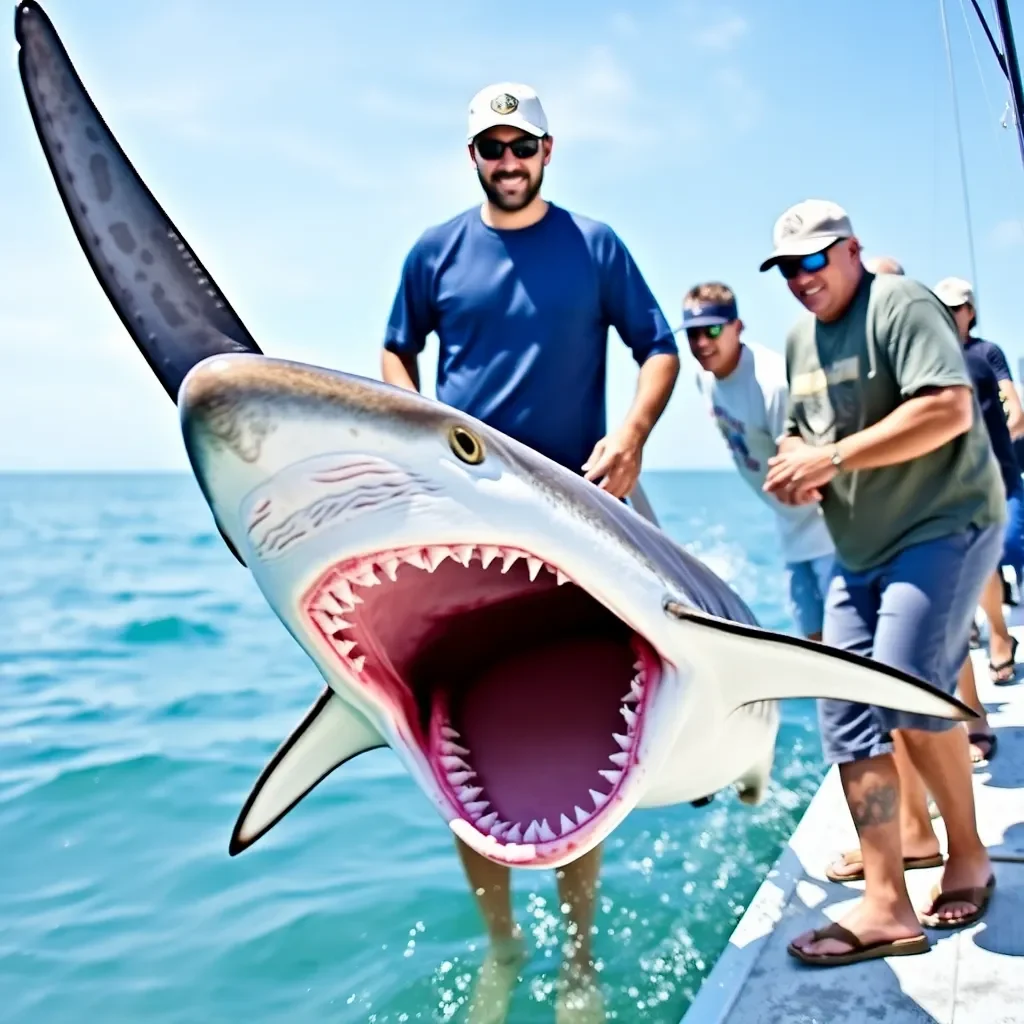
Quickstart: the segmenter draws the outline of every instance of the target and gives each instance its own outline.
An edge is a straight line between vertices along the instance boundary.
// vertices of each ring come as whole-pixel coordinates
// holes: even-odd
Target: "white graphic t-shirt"
[[[777,452],[776,440],[783,432],[786,418],[788,390],[784,356],[763,346],[744,342],[738,366],[727,378],[719,380],[711,373],[698,368],[697,384],[741,474],[751,487],[773,510],[784,559],[788,563],[800,562],[834,553],[834,545],[817,503],[794,507],[785,505],[762,490],[768,470],[768,459]]]

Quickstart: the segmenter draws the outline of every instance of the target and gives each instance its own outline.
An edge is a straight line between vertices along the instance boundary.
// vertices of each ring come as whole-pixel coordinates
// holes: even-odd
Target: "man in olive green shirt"
[[[764,489],[792,505],[818,499],[837,551],[837,565],[826,603],[822,642],[891,664],[954,694],[960,671],[969,670],[969,631],[982,586],[1000,559],[1005,508],[1002,483],[951,317],[929,288],[904,276],[871,274],[863,266],[860,246],[846,212],[832,203],[812,199],[787,210],[774,226],[775,249],[760,269],[778,266],[791,291],[809,312],[790,332],[786,346],[790,415]],[[837,765],[859,838],[865,898],[837,924],[796,938],[788,951],[806,963],[827,967],[870,957],[922,953],[930,947],[920,925],[944,928],[968,925],[984,913],[994,881],[987,853],[977,833],[966,730],[948,721],[863,705],[852,692],[849,700],[817,702],[825,760]],[[939,895],[919,917],[908,899],[904,869],[942,861],[935,850],[926,858],[904,846],[916,820],[931,833],[921,787],[901,796],[898,766],[916,768],[938,805],[948,832],[948,852]]]

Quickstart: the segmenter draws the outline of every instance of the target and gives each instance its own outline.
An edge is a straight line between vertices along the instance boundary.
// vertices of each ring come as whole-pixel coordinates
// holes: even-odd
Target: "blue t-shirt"
[[[1021,488],[1021,471],[1011,439],[999,389],[999,379],[1011,379],[1005,358],[998,346],[980,339],[969,339],[964,346],[964,356],[975,390],[990,439],[991,445],[1002,474],[1007,496]],[[1000,377],[998,373],[1005,373],[1005,377]]]
[[[385,348],[400,354],[419,354],[432,330],[439,338],[436,393],[439,400],[483,421],[577,472],[606,431],[605,390],[608,327],[615,327],[640,365],[654,353],[678,354],[674,334],[625,245],[608,226],[551,204],[542,220],[524,229],[498,230],[484,224],[478,206],[424,232],[407,256],[385,336]]]

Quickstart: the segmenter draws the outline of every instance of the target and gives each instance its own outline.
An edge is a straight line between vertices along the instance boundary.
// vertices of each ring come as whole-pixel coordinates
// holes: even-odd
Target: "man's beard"
[[[486,180],[478,166],[477,171],[480,183],[490,203],[506,212],[514,212],[524,208],[536,197],[540,190],[543,180],[543,168],[538,174],[535,181],[531,181],[526,174],[527,186],[524,192],[518,197],[504,195],[500,192],[499,187],[501,180],[520,176],[503,173],[495,180],[490,182]]]

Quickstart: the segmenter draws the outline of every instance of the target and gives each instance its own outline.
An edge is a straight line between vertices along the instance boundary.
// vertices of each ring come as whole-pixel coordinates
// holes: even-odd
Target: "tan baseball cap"
[[[804,256],[819,252],[840,239],[854,237],[851,221],[843,208],[827,200],[809,199],[790,207],[776,221],[773,231],[774,252],[759,266],[762,273],[784,258]]]
[[[534,89],[522,83],[502,82],[483,87],[471,100],[468,113],[468,138],[470,142],[480,133],[494,126],[507,125],[519,128],[534,136],[543,137],[548,133],[547,118],[540,101]]]
[[[973,289],[969,281],[955,277],[947,277],[939,282],[932,291],[947,307],[952,308],[968,303],[974,305],[975,301]]]

